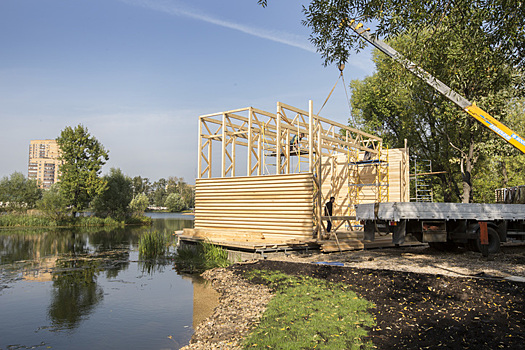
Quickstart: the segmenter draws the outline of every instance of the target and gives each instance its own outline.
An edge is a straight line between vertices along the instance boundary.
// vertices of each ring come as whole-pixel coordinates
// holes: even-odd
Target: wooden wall
[[[348,166],[348,154],[338,154],[333,157],[322,157],[322,183],[323,205],[332,195],[336,198],[333,216],[355,215],[352,210],[354,204],[376,202],[380,197],[382,202],[409,202],[409,180],[408,149],[388,149],[388,161],[385,154],[384,165],[368,165]],[[389,186],[372,186],[373,183],[377,183],[378,172],[380,174],[382,183]],[[362,151],[359,157],[360,161],[364,155]]]
[[[274,242],[279,243],[294,240],[310,240],[313,235],[313,175],[309,173],[296,174],[202,179],[196,179],[195,235],[213,240],[221,240],[255,242]]]

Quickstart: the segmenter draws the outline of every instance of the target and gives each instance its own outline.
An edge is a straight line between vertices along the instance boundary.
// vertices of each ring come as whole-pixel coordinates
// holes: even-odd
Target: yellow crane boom
[[[416,64],[405,58],[389,45],[382,41],[371,36],[368,29],[363,29],[363,24],[351,20],[348,26],[362,38],[387,55],[402,65],[408,70],[423,80],[429,85],[442,94],[461,108],[466,112],[523,153],[525,153],[525,140],[519,135],[499,121],[494,118],[489,114],[453,90],[438,79],[434,77]]]

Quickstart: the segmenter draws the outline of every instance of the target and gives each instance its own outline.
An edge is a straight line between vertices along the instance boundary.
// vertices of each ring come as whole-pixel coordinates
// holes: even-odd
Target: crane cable
[[[322,110],[330,98],[336,87],[340,79],[342,80],[345,92],[345,94],[349,109],[349,114],[350,116],[349,121],[352,125],[352,127],[356,128],[356,123],[351,113],[351,105],[345,81],[343,72],[345,67],[345,63],[340,63],[338,67],[340,72],[340,73],[333,87],[317,114],[319,116]]]

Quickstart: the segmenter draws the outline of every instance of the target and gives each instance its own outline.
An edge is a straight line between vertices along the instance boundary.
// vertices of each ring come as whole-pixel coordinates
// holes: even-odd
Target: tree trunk
[[[472,203],[473,199],[472,184],[471,173],[474,165],[478,157],[474,157],[474,144],[472,141],[469,146],[469,150],[467,155],[462,156],[460,164],[463,182],[463,188],[462,203]]]
[[[508,175],[507,171],[506,164],[505,160],[501,160],[500,163],[502,168],[503,182],[503,186],[501,186],[505,188],[508,187]]]

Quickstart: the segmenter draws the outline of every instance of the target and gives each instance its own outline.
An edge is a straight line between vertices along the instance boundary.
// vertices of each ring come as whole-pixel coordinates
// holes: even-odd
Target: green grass
[[[175,263],[180,271],[191,273],[200,273],[206,270],[218,267],[228,267],[231,263],[228,258],[228,252],[221,247],[208,242],[201,242],[195,246],[179,247],[175,255]]]
[[[280,272],[256,270],[248,273],[246,277],[251,280],[262,281],[270,286],[276,293],[269,303],[260,323],[249,335],[244,342],[244,349],[373,349],[372,342],[366,340],[367,330],[375,325],[375,320],[367,310],[374,307],[372,303],[359,297],[344,284],[331,283],[321,280],[303,276],[299,277],[293,277]]]
[[[56,221],[43,215],[33,214],[11,213],[0,214],[0,227],[67,227],[71,226],[82,227],[102,226],[113,227],[121,227],[127,224],[136,225],[149,225],[152,223],[152,219],[148,217],[134,217],[130,218],[125,221],[117,220],[109,217],[105,218],[93,217],[78,217],[74,218],[68,217],[60,221]]]
[[[153,232],[149,232],[142,235],[139,240],[139,255],[141,259],[152,259],[165,256],[168,250],[169,243],[167,238],[165,234],[155,231]]]

